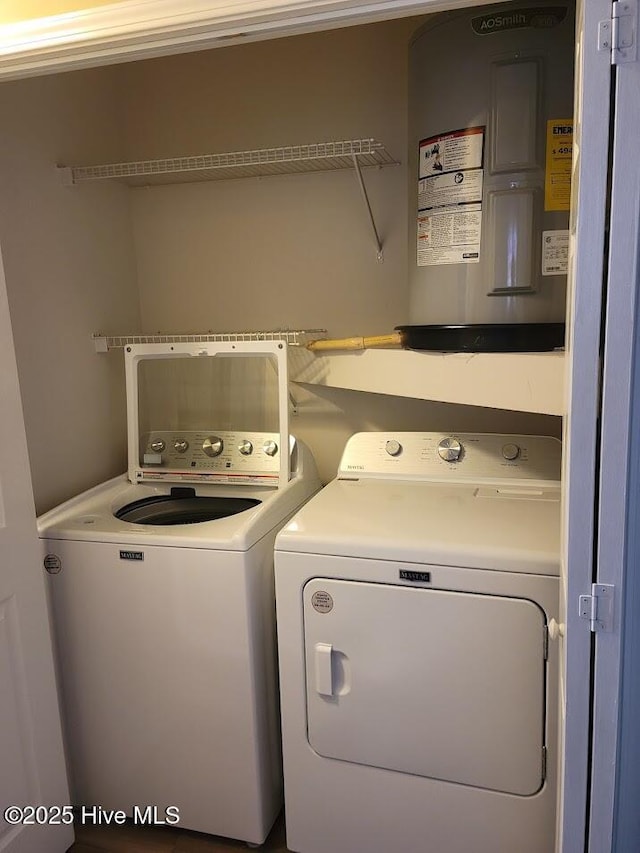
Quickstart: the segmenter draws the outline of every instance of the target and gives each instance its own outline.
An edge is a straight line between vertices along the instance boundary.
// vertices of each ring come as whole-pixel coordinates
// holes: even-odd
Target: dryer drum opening
[[[171,495],[157,495],[130,503],[113,513],[116,518],[130,523],[156,525],[192,524],[224,518],[234,515],[252,508],[260,503],[259,499],[247,498],[208,496],[196,496],[193,489],[172,489]]]

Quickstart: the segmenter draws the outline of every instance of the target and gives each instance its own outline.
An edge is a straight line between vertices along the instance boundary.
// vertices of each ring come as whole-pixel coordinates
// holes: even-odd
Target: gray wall
[[[108,157],[120,151],[119,99],[115,76],[107,70],[55,76],[0,85],[0,113],[4,130],[0,137],[0,242],[6,277],[36,503],[39,512],[124,468],[125,415],[122,367],[115,359],[96,356],[90,337],[94,331],[137,330],[140,322],[128,194],[121,186],[68,188],[63,185],[54,165]]]

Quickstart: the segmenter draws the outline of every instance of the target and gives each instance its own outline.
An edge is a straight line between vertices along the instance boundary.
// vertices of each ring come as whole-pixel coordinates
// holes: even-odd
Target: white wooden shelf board
[[[443,353],[370,349],[357,352],[316,355],[293,346],[290,350],[289,367],[291,380],[303,384],[319,385],[405,397],[509,410],[558,415],[565,414],[564,378],[565,374],[564,353],[560,351],[540,353]]]

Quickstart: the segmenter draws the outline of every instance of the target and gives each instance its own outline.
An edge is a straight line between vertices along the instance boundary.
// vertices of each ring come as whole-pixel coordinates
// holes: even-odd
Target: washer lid
[[[360,481],[334,480],[309,501],[279,535],[276,542],[276,550],[403,561],[415,563],[555,575],[559,574],[560,532],[560,487],[458,484],[365,479]]]
[[[268,483],[283,489],[292,477],[290,452],[287,344],[284,340],[238,341],[176,342],[129,345],[125,348],[128,442],[128,476],[131,483],[159,482],[204,483],[229,482],[257,485]],[[222,423],[232,428],[220,431]]]

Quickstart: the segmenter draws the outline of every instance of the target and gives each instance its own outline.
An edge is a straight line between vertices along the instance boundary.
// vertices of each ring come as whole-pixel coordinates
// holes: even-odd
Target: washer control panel
[[[558,483],[561,476],[561,443],[557,438],[541,436],[460,433],[448,434],[429,432],[364,432],[355,434],[347,442],[339,468],[339,478],[390,477],[401,479],[420,479],[440,481],[473,482],[504,480],[532,480]]]
[[[227,431],[213,431],[153,431],[142,436],[139,457],[139,468],[136,472],[137,481],[150,480],[196,481],[209,480],[244,483],[278,480],[280,465],[280,433]]]

